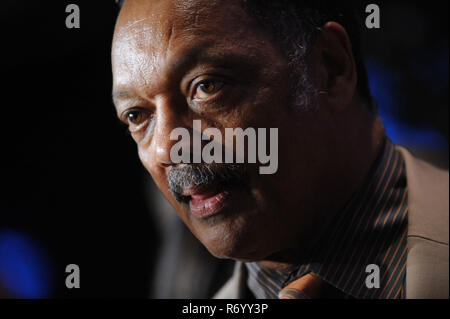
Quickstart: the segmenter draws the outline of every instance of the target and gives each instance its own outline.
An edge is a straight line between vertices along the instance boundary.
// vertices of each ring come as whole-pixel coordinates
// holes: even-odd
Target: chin
[[[255,240],[250,241],[248,240],[234,238],[236,239],[229,239],[233,236],[228,236],[227,235],[228,239],[222,238],[211,239],[202,241],[203,244],[214,257],[221,259],[230,259],[243,262],[251,262],[264,260],[266,258],[271,255],[272,252],[266,249],[261,246],[261,241]]]
[[[269,234],[267,226],[273,223],[266,218],[267,214],[263,214],[252,205],[252,201],[244,198],[239,204],[239,208],[230,207],[222,212],[207,219],[187,218],[188,226],[194,234],[212,255],[220,259],[231,259],[245,262],[263,260],[275,251],[274,242],[269,238],[273,238],[275,234]]]
[[[219,259],[229,259],[241,262],[257,262],[262,261],[267,259],[270,254],[266,254],[257,252],[238,252],[230,251],[232,252],[226,251],[220,251],[220,252],[209,250],[210,253],[215,257]]]

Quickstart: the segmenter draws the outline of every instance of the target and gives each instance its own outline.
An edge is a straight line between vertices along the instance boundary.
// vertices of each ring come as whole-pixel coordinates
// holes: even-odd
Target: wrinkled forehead
[[[134,64],[150,63],[159,61],[158,65],[171,54],[181,53],[183,49],[194,46],[198,43],[214,42],[217,47],[235,46],[244,46],[249,50],[263,44],[264,40],[256,35],[259,29],[254,21],[250,19],[238,0],[219,0],[215,1],[207,0],[128,0],[122,9],[116,24],[112,52],[113,64],[125,63],[133,51]]]
[[[184,37],[186,41],[192,40],[196,37],[217,37],[235,38],[250,26],[249,18],[239,4],[239,1],[229,0],[218,0],[214,1],[200,0],[128,0],[122,9],[116,24],[114,42],[129,41],[141,42],[155,48],[167,46],[172,38]]]
[[[142,43],[155,46],[163,43],[164,38],[169,38],[174,25],[175,20],[174,13],[175,9],[172,1],[156,0],[151,1],[133,0],[127,0],[124,5],[117,20],[114,35],[113,49],[125,43],[133,43],[137,44]]]

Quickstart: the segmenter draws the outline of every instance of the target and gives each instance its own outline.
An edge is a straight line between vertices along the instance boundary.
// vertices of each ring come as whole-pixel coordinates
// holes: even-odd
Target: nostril
[[[170,161],[159,161],[160,165],[163,166],[167,167],[175,165],[178,165]]]

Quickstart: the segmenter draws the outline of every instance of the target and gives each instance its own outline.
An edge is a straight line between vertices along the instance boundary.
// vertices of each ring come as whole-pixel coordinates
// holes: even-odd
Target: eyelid
[[[128,108],[121,113],[119,118],[120,118],[121,121],[127,124],[128,124],[128,120],[127,117],[129,113],[135,111],[150,112],[147,108],[136,106],[137,107],[132,107]]]
[[[196,78],[190,82],[188,87],[189,97],[191,99],[193,99],[194,95],[199,84],[203,82],[208,81],[214,82],[222,84],[222,86],[226,84],[227,82],[226,78],[222,76],[212,75],[204,75]]]

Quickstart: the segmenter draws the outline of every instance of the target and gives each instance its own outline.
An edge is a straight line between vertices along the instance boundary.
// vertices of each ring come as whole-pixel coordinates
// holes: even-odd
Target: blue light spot
[[[399,106],[403,103],[402,98],[398,96],[396,88],[399,80],[401,82],[401,77],[396,73],[388,69],[381,64],[374,61],[369,61],[366,66],[369,78],[369,83],[373,97],[377,100],[379,108],[378,113],[384,124],[387,136],[395,143],[401,145],[409,147],[417,147],[430,150],[444,150],[448,149],[448,143],[446,139],[436,131],[430,128],[416,128],[400,120],[398,115],[399,111]]]
[[[35,243],[31,239],[24,235],[19,233],[7,230],[0,232],[0,281],[6,289],[12,293],[12,297],[23,298],[44,298],[48,296],[49,290],[49,269],[43,253]]]

